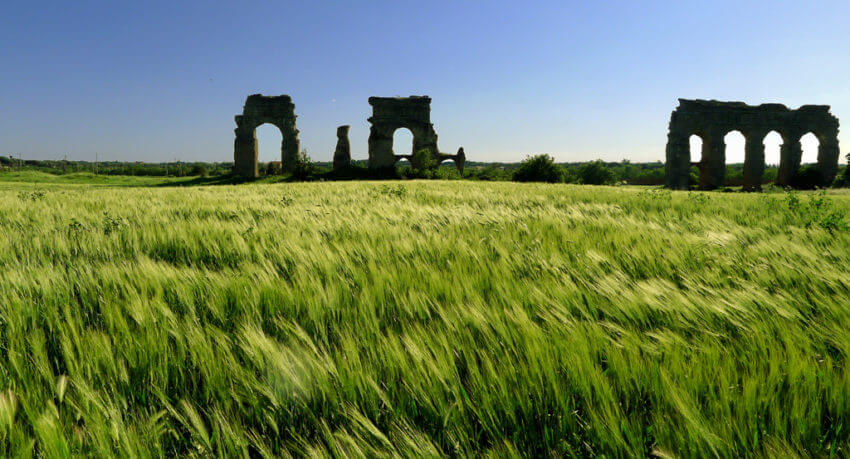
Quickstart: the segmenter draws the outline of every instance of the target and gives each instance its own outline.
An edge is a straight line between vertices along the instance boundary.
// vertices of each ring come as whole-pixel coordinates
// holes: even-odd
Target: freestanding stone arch
[[[796,110],[792,110],[781,104],[765,104],[753,106],[740,102],[731,102],[679,99],[679,105],[671,114],[666,151],[666,186],[675,189],[688,189],[690,167],[695,164],[700,170],[699,188],[712,189],[722,186],[725,174],[725,147],[724,136],[735,129],[745,136],[744,190],[760,190],[765,163],[763,138],[771,131],[779,133],[783,140],[777,184],[785,186],[791,185],[800,166],[802,150],[799,138],[811,131],[820,141],[817,165],[823,186],[832,182],[838,169],[839,150],[837,137],[839,124],[838,119],[831,114],[827,105],[805,105]],[[694,163],[690,161],[689,139],[691,135],[698,135],[703,141],[701,161]]]
[[[235,117],[237,127],[235,131],[234,160],[234,172],[238,175],[248,177],[258,177],[258,158],[256,132],[256,128],[263,124],[270,123],[277,127],[282,132],[281,159],[281,166],[284,171],[291,170],[296,161],[299,150],[298,130],[296,128],[296,116],[294,112],[294,105],[289,95],[271,96],[264,96],[260,94],[252,94],[246,100],[242,114]]]
[[[437,148],[437,135],[430,120],[430,108],[431,98],[427,96],[411,96],[409,97],[371,97],[367,100],[373,108],[373,115],[367,120],[372,124],[368,141],[369,167],[373,169],[393,168],[397,161],[403,158],[410,159],[412,167],[421,167],[414,163],[415,159],[413,153],[427,148],[438,164],[447,159],[452,159],[462,173],[465,160],[465,155],[462,148],[454,155],[442,153]],[[410,130],[413,136],[413,152],[408,155],[396,155],[393,150],[393,133],[400,128],[406,128]]]

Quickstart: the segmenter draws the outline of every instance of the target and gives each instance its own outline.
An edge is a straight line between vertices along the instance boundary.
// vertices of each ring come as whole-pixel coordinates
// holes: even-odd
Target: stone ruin
[[[412,153],[427,149],[438,164],[446,160],[453,160],[462,175],[465,162],[465,153],[462,147],[453,155],[439,152],[437,145],[437,136],[430,119],[430,96],[411,96],[404,98],[369,97],[369,102],[373,109],[373,115],[367,120],[372,124],[368,144],[368,164],[371,169],[392,168],[400,159],[407,158],[414,167],[422,167]],[[269,96],[254,94],[247,98],[241,115],[234,117],[237,125],[234,152],[234,171],[238,176],[258,177],[258,160],[256,128],[269,122],[279,128],[282,134],[281,157],[280,165],[274,168],[284,172],[291,171],[297,160],[299,149],[298,133],[292,100],[289,95]],[[349,125],[337,128],[337,144],[333,160],[333,170],[339,170],[351,164],[350,145],[348,138]],[[393,133],[400,128],[408,128],[413,134],[413,149],[409,155],[396,155],[393,150]]]
[[[462,174],[465,161],[465,155],[462,146],[455,155],[451,155],[439,152],[437,145],[437,135],[430,120],[430,109],[431,98],[427,96],[411,96],[409,97],[371,97],[367,100],[373,108],[373,115],[367,120],[372,124],[368,141],[369,167],[373,169],[393,168],[397,161],[406,158],[411,161],[411,165],[416,168],[421,168],[413,154],[426,148],[438,164],[446,160],[453,160],[457,168]],[[413,135],[412,150],[410,155],[396,155],[393,149],[393,133],[400,128],[408,128]]]
[[[249,177],[258,177],[258,157],[256,133],[256,128],[265,123],[270,123],[277,127],[282,133],[281,158],[281,170],[290,171],[298,159],[299,148],[298,131],[296,127],[296,116],[294,112],[294,105],[289,95],[271,96],[264,96],[260,94],[249,95],[245,103],[242,114],[235,117],[237,127],[235,131],[234,160],[234,172],[238,175]]]
[[[744,190],[758,190],[761,186],[765,164],[764,137],[773,130],[783,138],[777,185],[791,186],[800,167],[802,152],[800,138],[807,133],[815,134],[819,142],[817,169],[820,174],[822,186],[831,183],[837,173],[839,154],[837,135],[839,126],[838,119],[830,113],[830,107],[825,105],[804,105],[794,111],[781,104],[765,104],[753,106],[740,102],[731,102],[679,99],[679,106],[671,114],[666,152],[666,186],[675,189],[688,189],[690,169],[695,164],[699,170],[699,189],[713,189],[723,186],[725,174],[725,134],[737,130],[745,137],[745,158],[743,170]],[[690,138],[693,134],[699,136],[703,142],[700,162],[691,162]]]
[[[333,170],[343,170],[351,165],[350,143],[349,140],[348,135],[350,127],[349,125],[338,126],[337,133],[337,143],[333,158]]]

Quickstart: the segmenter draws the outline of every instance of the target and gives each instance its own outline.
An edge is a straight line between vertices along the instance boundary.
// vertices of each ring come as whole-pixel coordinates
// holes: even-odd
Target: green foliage
[[[436,168],[438,164],[436,158],[435,160],[429,149],[421,149],[415,152],[410,160],[412,168],[421,173]]]
[[[578,174],[579,183],[590,185],[608,185],[612,184],[616,181],[616,177],[612,170],[607,167],[602,161],[592,161],[582,165],[578,170]]]
[[[787,192],[785,198],[785,202],[792,215],[792,219],[795,223],[801,224],[807,228],[814,226],[818,226],[826,230],[831,234],[837,231],[848,231],[848,223],[845,216],[845,211],[835,205],[833,201],[827,196],[825,189],[808,196],[808,201],[804,203],[800,197],[798,192],[792,191]]]
[[[816,166],[807,165],[800,168],[794,176],[792,184],[794,188],[801,189],[814,189],[823,185],[823,176]]]
[[[848,165],[842,168],[837,175],[832,185],[834,187],[841,187],[843,188],[850,187],[850,152],[845,156],[848,162]]]
[[[0,456],[219,457],[353,456],[716,457],[842,457],[850,447],[848,383],[850,231],[838,229],[850,207],[850,196],[842,190],[761,194],[684,192],[645,188],[443,181],[243,184],[214,187],[138,186],[149,179],[90,178],[95,184],[0,182]],[[36,189],[46,192],[45,199],[24,199]]]
[[[519,182],[546,182],[553,183],[562,182],[564,177],[564,168],[554,162],[553,158],[545,153],[540,155],[530,156],[525,159],[513,173],[513,180]]]
[[[293,178],[300,180],[306,180],[314,173],[315,169],[314,165],[306,150],[301,150],[297,156],[292,171]]]
[[[18,192],[18,198],[23,201],[38,201],[44,199],[46,195],[46,192],[42,190],[35,190],[31,191],[24,191]]]

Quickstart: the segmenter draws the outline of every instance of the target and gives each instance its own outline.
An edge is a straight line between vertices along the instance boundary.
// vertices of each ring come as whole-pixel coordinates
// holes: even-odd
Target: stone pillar
[[[761,190],[762,179],[765,166],[765,150],[763,140],[766,133],[759,131],[751,131],[746,134],[745,141],[745,159],[743,169],[743,191],[757,191]]]
[[[340,170],[350,167],[351,161],[350,144],[348,136],[350,126],[348,125],[338,126],[337,133],[337,143],[333,158],[333,170]]]
[[[690,148],[688,136],[670,132],[668,135],[668,140],[666,148],[665,184],[668,188],[675,189],[687,189],[689,186],[689,179],[691,163],[690,158]]]
[[[258,177],[258,161],[257,144],[255,130],[240,126],[235,130],[234,155],[234,173],[239,176],[253,178]],[[239,124],[239,117],[237,117],[237,124]]]
[[[373,125],[370,131],[370,135],[368,141],[368,148],[369,154],[368,163],[370,169],[382,169],[394,167],[396,160],[392,148],[393,139],[391,130],[388,134],[386,129]]]
[[[461,177],[463,177],[463,173],[465,165],[466,158],[464,148],[460,147],[457,152],[454,159],[457,168]]]
[[[827,186],[832,183],[837,173],[840,153],[838,144],[837,133],[825,137],[819,147],[818,156],[818,169],[823,177],[823,186]]]
[[[777,184],[781,186],[791,186],[797,171],[800,166],[802,151],[800,140],[800,136],[795,133],[782,136],[786,138],[780,148],[780,163],[777,180]]]
[[[428,150],[433,160],[439,161],[440,157],[440,153],[437,146],[437,136],[431,124],[423,126],[412,126],[411,130],[413,134],[413,155],[422,150]],[[415,168],[419,168],[420,166],[416,164],[410,164]]]
[[[699,166],[700,172],[699,187],[702,189],[716,189],[723,185],[725,177],[725,142],[722,134],[718,132],[713,132],[706,135],[703,141],[702,157]]]
[[[300,142],[298,138],[298,131],[293,124],[280,127],[282,135],[281,158],[282,170],[286,172],[292,171],[298,159],[300,148]]]

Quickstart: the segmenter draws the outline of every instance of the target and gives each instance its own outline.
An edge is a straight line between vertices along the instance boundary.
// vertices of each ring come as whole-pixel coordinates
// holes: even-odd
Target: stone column
[[[825,137],[819,148],[818,155],[818,169],[823,177],[823,186],[827,186],[831,184],[835,177],[837,172],[840,153],[838,144],[837,133]]]
[[[239,176],[253,178],[258,177],[258,158],[256,137],[255,130],[240,126],[235,131],[236,135],[234,145],[234,173]],[[237,124],[239,124],[238,116],[237,118]]]
[[[286,172],[292,171],[298,159],[300,148],[300,142],[298,138],[298,131],[293,124],[280,127],[282,135],[281,156],[281,160],[282,170]]]
[[[745,141],[745,158],[743,170],[743,191],[757,191],[761,190],[762,179],[765,166],[765,150],[763,140],[766,133],[759,131],[751,131],[746,134]]]
[[[668,188],[675,189],[687,189],[689,186],[689,177],[691,164],[690,159],[690,150],[689,139],[687,136],[672,132],[668,134],[668,140],[666,148],[665,184]]]
[[[725,177],[725,142],[722,133],[716,132],[711,132],[704,137],[703,145],[702,158],[699,165],[700,173],[699,187],[702,189],[716,189],[723,185]]]
[[[350,126],[348,125],[338,126],[337,133],[337,143],[333,158],[333,170],[340,170],[349,167],[351,163],[350,144],[348,136]]]
[[[797,171],[799,169],[802,153],[802,149],[800,141],[800,136],[795,133],[785,134],[782,136],[785,138],[780,150],[780,163],[777,180],[777,184],[781,186],[791,186]]]
[[[465,165],[466,158],[464,148],[460,147],[457,152],[454,159],[457,168],[461,177],[463,177],[463,173]]]
[[[368,141],[368,155],[369,153],[368,163],[370,169],[384,169],[394,167],[396,160],[392,148],[393,139],[391,130],[387,135],[388,129],[373,125],[370,131],[370,135]]]

